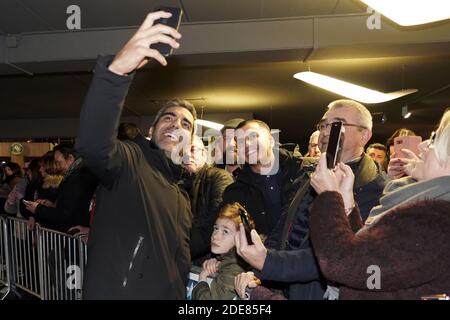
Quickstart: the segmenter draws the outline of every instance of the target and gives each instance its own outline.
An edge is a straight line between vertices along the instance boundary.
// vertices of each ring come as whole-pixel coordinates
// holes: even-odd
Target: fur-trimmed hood
[[[43,179],[43,186],[41,186],[45,189],[51,189],[49,188],[57,189],[62,181],[63,180],[63,176],[61,175],[46,175]]]

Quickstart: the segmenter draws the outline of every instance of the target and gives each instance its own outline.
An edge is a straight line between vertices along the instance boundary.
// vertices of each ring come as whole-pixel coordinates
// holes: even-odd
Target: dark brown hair
[[[198,118],[197,117],[196,110],[193,104],[186,100],[178,99],[174,99],[169,101],[157,112],[157,113],[153,122],[152,127],[155,127],[161,117],[168,108],[175,107],[181,107],[186,109],[192,114],[194,121]],[[194,132],[195,128],[195,123],[192,123],[192,133]]]
[[[394,140],[396,137],[405,136],[416,136],[415,132],[409,129],[405,128],[401,128],[397,130],[387,139],[386,146],[388,147],[394,144]]]

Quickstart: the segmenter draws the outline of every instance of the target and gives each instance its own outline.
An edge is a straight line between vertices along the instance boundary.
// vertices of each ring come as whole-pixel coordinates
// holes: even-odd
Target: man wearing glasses
[[[263,244],[254,233],[254,245],[249,245],[241,236],[236,246],[239,254],[253,267],[258,270],[256,276],[262,280],[270,280],[287,284],[288,299],[336,299],[338,291],[331,287],[327,288],[327,284],[320,274],[314,253],[310,243],[309,230],[309,209],[316,195],[315,191],[310,187],[309,182],[299,189],[292,202],[290,207],[284,215],[268,240]],[[370,139],[372,134],[372,118],[370,112],[360,103],[350,100],[338,100],[328,104],[328,109],[316,127],[320,132],[318,141],[321,152],[326,152],[330,134],[331,122],[342,121],[345,128],[342,146],[340,161],[350,165],[355,175],[354,193],[361,212],[361,217],[365,220],[373,206],[377,205],[387,179],[386,175],[380,166],[364,153],[364,147]]]
[[[319,148],[322,152],[326,152],[330,131],[331,122],[342,121],[345,130],[340,158],[340,162],[348,164],[352,169],[355,175],[355,182],[354,189],[363,221],[367,218],[372,207],[377,205],[386,181],[386,177],[382,169],[374,163],[370,157],[364,153],[365,146],[372,136],[372,117],[369,111],[361,104],[355,101],[349,100],[338,100],[329,104],[328,109],[316,127],[320,131],[319,138]]]

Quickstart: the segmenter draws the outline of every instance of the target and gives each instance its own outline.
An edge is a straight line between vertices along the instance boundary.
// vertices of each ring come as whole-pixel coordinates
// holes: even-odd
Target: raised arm
[[[132,76],[120,76],[115,74],[108,70],[108,65],[112,61],[112,57],[99,57],[94,73],[94,77],[85,100],[80,117],[80,127],[76,147],[82,156],[87,166],[96,174],[103,184],[108,185],[113,182],[121,166],[121,162],[118,150],[117,130],[119,123],[125,98],[132,80]]]
[[[152,58],[164,65],[168,64],[165,59],[158,51],[149,48],[151,44],[159,42],[166,43],[176,48],[180,45],[174,40],[182,37],[175,29],[162,25],[153,25],[155,21],[161,18],[169,18],[171,14],[163,11],[159,11],[148,14],[145,20],[134,35],[114,58],[110,56],[100,57],[97,62],[93,79],[84,103],[80,117],[80,127],[77,142],[77,148],[84,158],[87,165],[99,178],[102,184],[109,185],[114,181],[121,166],[121,157],[118,151],[120,144],[116,138],[120,118],[127,93],[132,80],[132,73],[143,66]]]

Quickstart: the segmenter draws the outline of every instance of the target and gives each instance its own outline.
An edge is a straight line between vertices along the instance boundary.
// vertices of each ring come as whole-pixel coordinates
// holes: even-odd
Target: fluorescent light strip
[[[364,103],[372,104],[373,103],[380,103],[396,99],[418,91],[417,89],[407,89],[389,93],[385,93],[360,86],[320,74],[308,71],[309,72],[300,72],[294,75],[294,78],[301,80],[321,88],[343,96]]]
[[[450,0],[360,0],[389,19],[402,26],[408,26],[419,25],[443,20],[450,19]]]
[[[224,125],[222,124],[210,121],[201,119],[197,119],[196,122],[196,124],[206,127],[207,127],[220,131],[223,127]]]

